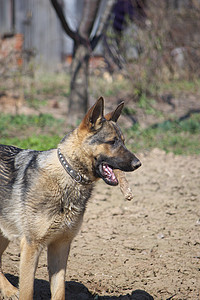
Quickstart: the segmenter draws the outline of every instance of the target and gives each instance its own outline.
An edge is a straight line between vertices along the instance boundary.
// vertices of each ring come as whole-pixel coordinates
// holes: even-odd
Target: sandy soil
[[[88,206],[81,230],[73,242],[70,254],[66,279],[66,298],[71,300],[104,299],[121,299],[125,300],[132,299],[170,299],[193,300],[200,299],[200,212],[199,208],[200,174],[200,156],[186,157],[167,154],[155,148],[152,152],[138,155],[143,164],[141,168],[127,176],[134,192],[134,200],[130,202],[124,200],[118,187],[111,187],[102,182],[98,183]],[[50,299],[46,259],[46,251],[42,252],[36,275],[35,286],[35,299]],[[14,284],[18,284],[19,247],[18,243],[11,243],[4,256],[3,264],[6,275]]]

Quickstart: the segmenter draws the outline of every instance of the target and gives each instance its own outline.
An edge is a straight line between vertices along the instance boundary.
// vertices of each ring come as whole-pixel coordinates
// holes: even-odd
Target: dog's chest
[[[67,224],[71,227],[76,220],[81,215],[83,215],[86,207],[87,202],[91,195],[92,190],[92,186],[83,186],[79,184],[76,185],[66,189],[63,194],[60,201],[61,213],[62,214],[66,224]]]
[[[52,221],[50,226],[47,232],[47,239],[53,240],[58,236],[63,235],[67,235],[67,237],[71,239],[75,236],[81,225],[87,202],[91,195],[92,190],[92,186],[82,186],[78,184],[77,185],[66,188],[62,196],[59,201],[59,211],[52,216]]]

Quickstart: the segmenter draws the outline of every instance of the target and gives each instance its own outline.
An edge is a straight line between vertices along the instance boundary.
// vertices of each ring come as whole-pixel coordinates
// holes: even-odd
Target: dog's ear
[[[124,106],[124,102],[121,102],[114,111],[109,113],[105,115],[106,120],[111,121],[117,122],[118,119],[121,114],[122,110]]]
[[[100,97],[96,102],[89,110],[82,121],[80,125],[80,128],[86,128],[90,130],[98,130],[102,125],[103,116],[104,108],[104,101],[103,97]]]

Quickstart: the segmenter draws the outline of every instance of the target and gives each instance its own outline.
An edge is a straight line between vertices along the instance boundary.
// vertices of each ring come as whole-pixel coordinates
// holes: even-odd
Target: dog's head
[[[114,111],[104,116],[104,101],[102,97],[97,100],[97,101],[90,109],[85,116],[78,129],[78,133],[82,138],[82,144],[83,150],[92,162],[92,167],[93,173],[96,178],[102,178],[107,184],[112,185],[117,185],[118,181],[113,171],[115,169],[119,169],[126,172],[133,171],[142,165],[141,164],[137,157],[126,148],[123,135],[118,125],[117,126],[117,121],[121,113],[124,103],[120,103]]]

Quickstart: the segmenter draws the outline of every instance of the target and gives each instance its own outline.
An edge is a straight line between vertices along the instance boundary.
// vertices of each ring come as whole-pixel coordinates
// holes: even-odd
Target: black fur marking
[[[12,146],[8,146],[2,145],[0,143],[0,208],[1,206],[1,202],[5,200],[5,199],[9,199],[11,196],[12,191],[12,187],[15,182],[17,175],[17,171],[18,171],[15,167],[15,156],[24,150]]]
[[[103,155],[98,158],[98,166],[101,163],[106,163],[112,167],[114,169],[119,169],[123,171],[128,172],[133,171],[132,164],[133,156],[132,158],[130,154],[129,156],[128,150],[126,156],[127,157],[111,157],[103,156]]]
[[[110,144],[113,146],[117,146],[116,143],[111,143],[115,141],[116,142],[118,141],[124,143],[124,138],[120,129],[117,124],[111,123],[110,121],[105,121],[105,122],[102,127],[98,132],[88,139],[89,143],[92,144],[98,144],[96,145],[105,144]],[[107,126],[105,125],[109,122],[109,126]]]
[[[41,152],[37,151],[30,151],[29,156],[30,154],[31,158],[26,167],[24,171],[23,182],[23,188],[24,196],[25,196],[31,184],[31,178],[35,176],[35,172],[39,171],[38,170],[38,164],[37,160],[38,154]]]

